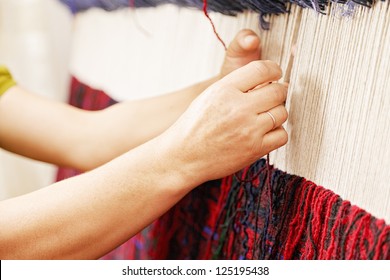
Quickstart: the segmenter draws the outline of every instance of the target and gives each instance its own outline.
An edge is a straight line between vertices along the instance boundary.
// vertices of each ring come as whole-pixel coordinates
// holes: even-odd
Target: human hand
[[[260,40],[257,34],[253,31],[248,29],[240,30],[230,44],[226,51],[224,61],[221,70],[220,74],[221,78],[225,76],[235,70],[247,64],[252,61],[260,59],[261,53]]]
[[[160,150],[164,150],[171,166],[167,166],[167,170],[173,170],[182,171],[187,181],[193,187],[206,181],[223,177],[231,174],[247,166],[271,151],[287,143],[288,135],[281,125],[286,121],[288,114],[283,104],[286,99],[287,91],[287,85],[273,82],[281,78],[282,72],[280,68],[276,63],[269,61],[254,61],[228,75],[211,86],[196,99],[174,125],[161,135],[159,140]],[[275,124],[271,117],[267,112],[271,113],[275,119]]]

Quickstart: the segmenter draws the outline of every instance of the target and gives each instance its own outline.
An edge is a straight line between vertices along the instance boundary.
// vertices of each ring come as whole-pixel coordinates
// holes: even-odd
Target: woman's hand
[[[171,159],[172,170],[177,170],[178,165],[184,168],[187,177],[192,186],[210,180],[229,175],[250,164],[271,151],[287,143],[288,137],[286,132],[281,126],[286,120],[288,115],[284,105],[287,93],[287,86],[276,82],[282,75],[282,71],[276,63],[269,61],[254,61],[228,75],[211,86],[196,99],[174,125],[159,137],[161,150],[166,151],[166,155]],[[267,112],[271,113],[275,120],[270,116]]]

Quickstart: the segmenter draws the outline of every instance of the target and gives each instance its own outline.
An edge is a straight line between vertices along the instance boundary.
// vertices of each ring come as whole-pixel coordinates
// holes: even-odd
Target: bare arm
[[[217,79],[211,79],[173,93],[153,98],[137,101],[132,101],[120,103],[104,110],[92,112],[78,109],[68,105],[49,100],[33,94],[18,86],[11,88],[0,100],[0,147],[15,153],[31,158],[63,166],[75,167],[81,170],[90,170],[153,138],[168,128],[184,111],[192,101]]]
[[[242,30],[237,35],[228,48],[219,76],[166,95],[143,100],[120,103],[101,111],[89,112],[42,98],[18,87],[11,88],[0,100],[0,147],[31,158],[59,165],[72,167],[82,170],[90,170],[157,136],[174,123],[196,97],[219,78],[248,63],[259,58],[260,54],[259,38],[251,30]]]
[[[94,170],[26,195],[0,202],[0,259],[42,259],[61,258],[84,259],[98,258],[129,238],[166,211],[190,190],[205,181],[222,177],[237,171],[272,150],[286,143],[287,135],[281,125],[287,119],[287,112],[282,104],[286,98],[287,88],[280,84],[267,82],[279,80],[282,71],[275,63],[256,61],[230,74],[204,91],[175,123],[161,135],[102,166]],[[271,111],[275,119],[275,124],[266,112]],[[255,88],[264,84],[263,88]]]
[[[154,142],[140,147],[95,170],[61,182],[26,195],[0,202],[0,259],[95,259],[105,254],[128,239],[161,215],[173,205],[189,190],[189,186],[180,167],[169,157],[158,151],[158,144]]]

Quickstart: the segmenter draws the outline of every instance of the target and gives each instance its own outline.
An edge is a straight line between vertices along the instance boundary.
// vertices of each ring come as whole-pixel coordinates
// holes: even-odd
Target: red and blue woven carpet
[[[383,221],[344,200],[333,192],[295,175],[288,174],[267,164],[263,158],[249,167],[235,174],[222,179],[205,183],[190,193],[168,212],[139,234],[104,257],[104,259],[390,259],[390,227]],[[88,110],[102,109],[116,103],[102,91],[93,89],[73,78],[72,82],[70,104]],[[59,180],[75,175],[77,171],[64,169],[60,169],[58,175]]]

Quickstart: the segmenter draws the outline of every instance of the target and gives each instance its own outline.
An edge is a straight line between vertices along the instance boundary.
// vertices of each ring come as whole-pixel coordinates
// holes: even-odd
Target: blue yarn
[[[253,11],[259,13],[259,20],[261,28],[267,30],[269,29],[269,23],[265,18],[266,15],[273,14],[280,14],[289,12],[290,4],[293,3],[305,8],[310,8],[320,13],[324,13],[327,6],[332,2],[336,2],[340,4],[349,4],[354,3],[368,7],[370,7],[378,0],[208,0],[208,10],[211,11],[233,16],[245,11]],[[203,0],[118,0],[59,0],[68,6],[73,13],[75,13],[86,10],[93,7],[101,8],[108,11],[124,8],[131,6],[136,8],[147,7],[155,7],[164,4],[172,4],[183,7],[187,7],[199,9],[203,9]],[[386,0],[380,0],[384,2]]]
[[[232,15],[248,10],[254,11],[263,14],[278,14],[288,12],[288,7],[289,3],[294,3],[303,7],[315,9],[317,11],[324,11],[327,5],[331,2],[335,2],[343,4],[350,3],[351,0],[208,0],[208,9],[211,11],[219,12],[223,14]],[[68,6],[74,13],[88,9],[92,7],[96,7],[104,9],[108,11],[128,7],[133,3],[135,7],[155,7],[159,5],[168,3],[186,7],[191,7],[201,9],[203,6],[203,0],[135,0],[131,1],[127,0],[59,0]],[[375,0],[353,0],[351,1],[364,6],[371,7]]]

